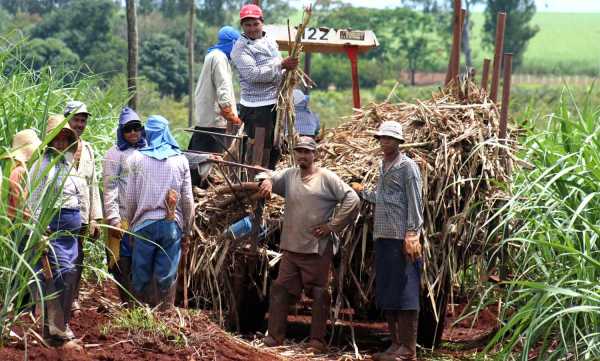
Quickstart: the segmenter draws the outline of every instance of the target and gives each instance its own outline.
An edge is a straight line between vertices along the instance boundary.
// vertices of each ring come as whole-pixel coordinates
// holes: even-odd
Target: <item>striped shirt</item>
[[[258,107],[262,106],[273,105],[277,103],[277,93],[282,76],[281,58],[276,41],[265,34],[262,38],[254,40],[250,39],[244,35],[239,38],[234,45],[231,55],[232,61],[239,73],[241,92],[241,96],[240,103],[247,107]]]
[[[122,152],[116,145],[109,149],[104,158],[103,165],[103,195],[105,218],[109,225],[115,226],[121,222],[124,217],[126,210],[126,190],[128,177],[127,166],[127,161],[137,150],[131,146]]]
[[[129,157],[127,166],[129,173],[126,190],[126,207],[125,218],[129,221],[130,229],[137,229],[139,225],[146,224],[150,222],[165,219],[167,212],[165,205],[165,200],[169,190],[173,189],[178,192],[179,196],[176,208],[176,221],[185,235],[191,234],[194,208],[189,166],[186,158],[182,155],[176,155],[163,160],[158,160],[147,156],[139,152],[135,152]]]
[[[404,154],[400,154],[388,170],[384,172],[383,161],[380,167],[380,176],[375,190],[363,190],[362,195],[365,200],[375,204],[373,239],[385,238],[398,239],[404,239],[407,231],[420,231],[423,223],[423,208],[421,192],[422,186],[420,172],[416,163]]]

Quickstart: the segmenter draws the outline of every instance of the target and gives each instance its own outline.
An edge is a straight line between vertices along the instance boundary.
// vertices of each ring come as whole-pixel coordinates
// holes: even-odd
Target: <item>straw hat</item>
[[[70,138],[70,143],[76,142],[78,138],[77,135],[67,122],[65,122],[65,117],[62,115],[57,114],[48,116],[48,121],[46,131],[46,136],[52,133],[57,127],[61,126],[61,129],[67,131]],[[53,138],[50,142],[54,139]]]
[[[42,143],[33,129],[25,129],[15,134],[12,143],[12,147],[11,151],[8,155],[9,158],[12,158],[20,162],[25,163],[31,158],[33,154],[39,147]]]

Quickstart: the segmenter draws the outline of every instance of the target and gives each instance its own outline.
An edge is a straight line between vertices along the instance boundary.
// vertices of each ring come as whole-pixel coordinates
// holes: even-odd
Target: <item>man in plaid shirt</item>
[[[375,204],[373,237],[375,241],[376,291],[376,303],[384,312],[392,340],[391,346],[384,352],[374,354],[372,359],[382,361],[390,360],[416,361],[416,348],[420,286],[421,245],[419,241],[423,220],[422,188],[419,167],[414,161],[400,151],[399,145],[404,142],[401,123],[393,121],[387,121],[382,123],[375,137],[379,140],[383,154],[378,182],[375,190],[365,190],[361,184],[353,183],[352,188],[360,194],[364,200]]]
[[[261,127],[265,129],[265,138],[262,165],[274,170],[280,156],[280,150],[273,147],[275,130],[277,94],[284,70],[291,70],[296,68],[298,64],[298,59],[290,57],[282,59],[279,53],[278,47],[274,39],[270,38],[263,30],[264,21],[261,8],[256,5],[250,4],[242,7],[240,14],[241,25],[243,33],[234,45],[231,55],[232,61],[239,73],[241,91],[240,108],[239,116],[245,124],[245,130],[252,142],[254,141],[256,128]]]

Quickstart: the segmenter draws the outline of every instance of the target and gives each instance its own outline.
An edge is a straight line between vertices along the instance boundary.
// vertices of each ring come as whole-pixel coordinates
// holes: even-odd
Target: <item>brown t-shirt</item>
[[[329,236],[319,239],[312,234],[314,227],[324,224],[329,224],[334,231],[341,231],[346,224],[350,222],[359,210],[360,200],[357,194],[333,172],[323,168],[318,168],[315,174],[302,180],[300,168],[287,168],[273,173],[271,180],[273,192],[284,197],[286,202],[280,246],[282,250],[299,253],[310,254],[322,254],[329,241]],[[341,204],[334,217],[332,218],[338,204]]]

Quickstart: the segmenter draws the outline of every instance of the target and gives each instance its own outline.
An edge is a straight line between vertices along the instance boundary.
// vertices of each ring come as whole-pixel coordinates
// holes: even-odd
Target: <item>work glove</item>
[[[108,232],[109,236],[113,238],[118,239],[122,238],[123,232],[121,222],[119,222],[109,229],[108,227]]]
[[[362,192],[364,189],[364,185],[361,184],[356,182],[354,182],[350,183],[350,185],[353,190],[358,193]]]
[[[239,117],[234,113],[231,106],[227,106],[222,108],[221,109],[221,116],[226,119],[229,124],[238,126],[241,125],[241,121]]]
[[[282,68],[287,70],[291,70],[295,69],[298,65],[299,63],[299,59],[294,57],[287,57],[283,59],[281,63]]]
[[[100,228],[96,220],[91,220],[89,224],[88,225],[88,237],[92,239],[93,240],[98,240],[100,237]]]
[[[421,245],[419,241],[419,233],[414,231],[409,231],[405,233],[404,248],[404,254],[406,255],[410,262],[414,263],[418,259],[422,256],[422,249]]]

